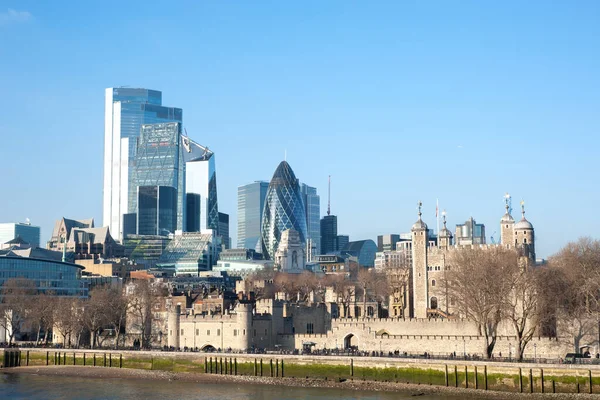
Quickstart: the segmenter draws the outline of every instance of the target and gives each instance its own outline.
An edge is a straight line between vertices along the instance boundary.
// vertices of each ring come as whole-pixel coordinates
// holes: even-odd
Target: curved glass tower
[[[278,247],[281,237],[282,232],[288,229],[294,229],[299,233],[302,244],[306,247],[307,230],[306,215],[305,208],[299,182],[289,164],[284,160],[278,166],[269,185],[266,196],[262,220],[262,230],[261,228],[263,255],[269,259],[273,259]]]

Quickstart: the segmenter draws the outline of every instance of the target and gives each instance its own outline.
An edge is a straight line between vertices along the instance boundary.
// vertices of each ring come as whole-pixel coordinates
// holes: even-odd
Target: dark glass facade
[[[166,186],[138,186],[138,208],[137,212],[138,218],[137,230],[139,235],[167,235],[175,232],[177,225],[177,191],[175,188]]]
[[[201,228],[200,226],[201,204],[201,195],[194,193],[186,193],[186,231],[191,232],[200,232]]]
[[[305,207],[299,183],[293,171],[287,162],[283,161],[279,165],[274,174],[267,191],[262,220],[262,242],[263,254],[266,258],[273,259],[281,238],[281,234],[286,230],[293,229],[299,233],[301,244],[306,247],[307,240],[307,229]]]
[[[320,222],[321,246],[321,254],[328,254],[336,251],[340,248],[337,245],[337,216],[333,215],[329,215],[322,218]]]
[[[38,291],[45,293],[50,293],[60,296],[88,297],[88,288],[85,282],[81,280],[81,272],[83,267],[73,264],[54,261],[22,257],[2,256],[0,259],[0,286],[10,279],[23,278],[33,281]]]
[[[269,182],[258,181],[242,186],[238,187],[238,215],[237,223],[238,229],[237,244],[237,248],[244,249],[252,249],[260,253],[262,251],[261,226],[266,196],[269,186]]]

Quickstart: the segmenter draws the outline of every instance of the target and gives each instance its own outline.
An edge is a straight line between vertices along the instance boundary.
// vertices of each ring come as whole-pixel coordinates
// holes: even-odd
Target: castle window
[[[237,331],[235,328],[233,332],[234,336],[237,336],[238,331]]]
[[[217,336],[220,336],[220,329],[217,329]]]
[[[200,335],[199,334],[199,329],[196,329],[196,336]]]
[[[207,330],[207,336],[210,336],[210,330]]]
[[[309,334],[313,334],[314,332],[314,324],[312,323],[307,323],[307,333]]]
[[[506,228],[508,228],[508,224],[507,223]]]
[[[524,238],[524,244],[528,243],[527,242],[527,238]]]
[[[432,283],[432,287],[434,287],[436,285],[436,281],[434,280],[432,280],[431,285]]]
[[[184,335],[184,329],[181,329],[181,335]]]

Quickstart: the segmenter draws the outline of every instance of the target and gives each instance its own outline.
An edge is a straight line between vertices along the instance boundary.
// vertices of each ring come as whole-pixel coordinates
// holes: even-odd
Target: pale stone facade
[[[275,256],[275,268],[281,272],[292,273],[301,273],[305,270],[306,258],[306,250],[303,245],[298,232],[293,229],[289,229],[282,232],[281,237]]]

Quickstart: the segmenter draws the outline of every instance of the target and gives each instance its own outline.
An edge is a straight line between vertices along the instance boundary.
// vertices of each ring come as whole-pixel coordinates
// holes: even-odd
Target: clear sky
[[[436,197],[452,226],[473,216],[491,234],[498,230],[505,191],[513,195],[514,218],[519,219],[518,202],[525,198],[527,216],[536,228],[538,256],[547,257],[571,240],[584,235],[598,237],[598,165],[600,138],[600,1],[298,1],[115,1],[87,2],[0,0],[0,169],[3,178],[0,193],[0,222],[22,221],[27,217],[42,227],[42,241],[49,239],[53,222],[61,217],[102,219],[102,183],[104,88],[124,85],[162,90],[163,104],[184,108],[184,124],[191,137],[216,152],[220,211],[231,214],[231,232],[235,242],[238,186],[256,180],[269,180],[285,153],[299,180],[319,188],[323,215],[326,210],[327,176],[332,175],[332,212],[338,216],[339,231],[355,240],[408,231],[416,219],[416,202],[422,199],[425,222],[434,227]]]

